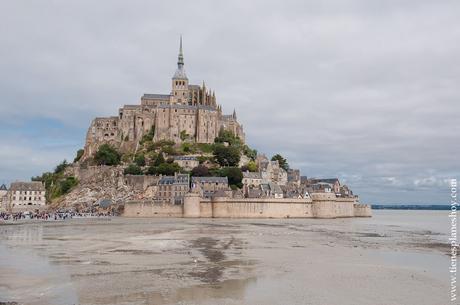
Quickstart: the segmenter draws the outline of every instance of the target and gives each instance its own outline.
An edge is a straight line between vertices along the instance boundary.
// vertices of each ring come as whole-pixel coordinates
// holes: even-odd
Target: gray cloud
[[[292,166],[299,167],[307,176],[339,176],[361,194],[364,201],[381,202],[444,202],[447,191],[446,179],[460,175],[458,162],[460,98],[460,23],[457,15],[460,5],[457,1],[413,1],[170,1],[166,3],[147,1],[39,1],[13,1],[0,3],[0,86],[1,120],[10,124],[17,121],[26,122],[32,118],[49,118],[81,130],[81,134],[72,133],[74,145],[51,153],[49,148],[34,149],[10,136],[1,145],[2,153],[12,165],[18,158],[14,151],[35,151],[36,159],[22,155],[32,172],[25,169],[19,175],[14,166],[2,165],[2,177],[29,176],[52,166],[64,157],[70,159],[74,149],[83,143],[86,128],[93,116],[114,115],[120,105],[136,103],[143,92],[169,92],[170,79],[175,67],[178,36],[184,34],[186,68],[191,82],[200,83],[204,78],[228,113],[236,108],[240,120],[245,126],[249,144],[269,154],[280,152],[287,156]]]

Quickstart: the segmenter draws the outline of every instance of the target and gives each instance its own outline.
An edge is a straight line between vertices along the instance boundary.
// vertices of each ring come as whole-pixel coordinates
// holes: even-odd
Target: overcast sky
[[[83,146],[87,128],[94,117],[115,115],[122,104],[137,104],[142,93],[170,93],[170,80],[176,67],[179,35],[183,34],[185,66],[190,82],[199,85],[204,79],[228,114],[236,109],[239,120],[244,126],[249,145],[268,155],[280,153],[288,159],[290,165],[310,177],[338,177],[360,195],[362,203],[447,203],[449,198],[448,178],[460,178],[459,152],[460,148],[460,1],[390,1],[305,1],[96,1],[0,1],[0,183],[8,183],[17,179],[24,180],[52,168],[63,159],[72,160],[76,150]]]

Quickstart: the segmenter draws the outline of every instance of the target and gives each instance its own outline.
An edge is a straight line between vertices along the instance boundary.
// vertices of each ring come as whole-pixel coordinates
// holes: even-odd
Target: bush
[[[75,163],[79,161],[83,155],[84,154],[84,150],[83,149],[79,149],[77,152],[76,157],[75,157],[73,162]]]
[[[138,165],[133,163],[134,164],[130,164],[127,168],[124,169],[124,175],[141,175],[143,174],[142,170]]]
[[[220,176],[225,177],[225,175],[228,179],[228,181],[230,186],[235,186],[239,188],[243,187],[242,186],[242,182],[243,176],[241,169],[237,167],[225,167],[227,168],[222,168],[220,171]]]
[[[120,164],[120,159],[121,157],[119,153],[115,148],[108,144],[104,144],[99,147],[99,148],[95,155],[94,159],[97,165],[107,165],[111,166]]]
[[[146,163],[145,156],[142,154],[138,155],[137,154],[134,160],[134,161],[138,166],[142,166],[141,167],[146,165]]]
[[[214,156],[216,161],[222,166],[237,166],[239,162],[240,158],[240,151],[236,147],[230,146],[227,147],[223,145],[215,145],[214,150]]]
[[[197,167],[193,168],[191,172],[191,176],[199,177],[208,176],[210,175],[209,171],[207,167],[203,165],[198,165]]]
[[[181,167],[176,163],[163,163],[158,166],[151,166],[147,169],[146,174],[149,175],[174,175],[174,173],[179,172],[181,171]]]
[[[64,172],[64,171],[69,164],[68,164],[66,160],[63,160],[63,162],[56,166],[56,167],[54,171],[55,174],[58,174]]]
[[[258,170],[257,164],[253,161],[250,161],[240,169],[243,171],[244,173],[244,171],[257,172]]]

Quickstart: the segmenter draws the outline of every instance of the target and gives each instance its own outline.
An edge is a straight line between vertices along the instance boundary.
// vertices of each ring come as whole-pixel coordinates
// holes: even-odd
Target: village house
[[[201,189],[203,193],[203,197],[206,198],[211,198],[216,192],[221,190],[224,191],[230,191],[230,189],[228,183],[228,178],[226,177],[192,177],[192,183],[193,187],[198,185]]]
[[[182,204],[184,196],[189,190],[189,176],[186,174],[181,174],[175,173],[175,176],[162,176],[158,183],[158,190],[153,200],[157,203]]]
[[[13,211],[22,211],[39,209],[45,207],[46,203],[46,190],[42,182],[36,181],[31,182],[15,182],[11,183],[10,187],[7,193],[7,209]]]
[[[185,170],[189,171],[198,166],[200,164],[199,163],[198,159],[194,156],[175,156],[173,159],[179,166]]]

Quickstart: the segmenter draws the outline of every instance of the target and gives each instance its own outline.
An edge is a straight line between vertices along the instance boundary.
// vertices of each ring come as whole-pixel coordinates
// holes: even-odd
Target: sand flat
[[[402,220],[415,215],[377,211],[374,218],[321,220],[317,219],[259,219],[255,220],[209,219],[130,219],[124,218],[100,219],[78,219],[62,222],[33,223],[0,227],[0,302],[15,301],[24,304],[215,304],[269,304],[356,305],[362,304],[401,305],[448,304],[449,282],[447,271],[449,259],[443,233],[434,224],[425,228],[422,222]],[[443,211],[420,216],[435,218],[434,223],[443,217]]]

